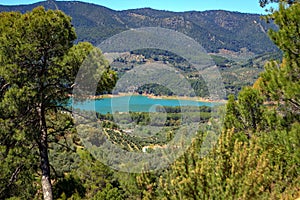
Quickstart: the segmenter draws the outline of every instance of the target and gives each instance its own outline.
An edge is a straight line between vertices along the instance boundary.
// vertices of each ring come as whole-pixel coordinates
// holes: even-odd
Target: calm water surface
[[[179,106],[214,106],[215,103],[206,102],[202,102],[190,100],[165,99],[161,99],[151,98],[144,96],[138,95],[140,96],[124,96],[120,97],[106,98],[94,100],[88,100],[74,106],[78,108],[86,110],[94,110],[97,112],[104,114],[108,113],[121,112],[126,112],[130,111],[135,112],[155,112],[155,108],[158,106],[174,106],[172,107]]]

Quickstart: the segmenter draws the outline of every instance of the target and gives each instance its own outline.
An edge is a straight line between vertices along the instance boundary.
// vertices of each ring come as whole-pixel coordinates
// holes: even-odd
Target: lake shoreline
[[[209,103],[225,103],[228,101],[226,100],[214,100],[206,98],[199,97],[181,96],[157,96],[149,94],[130,93],[129,93],[121,93],[117,94],[108,94],[93,96],[88,99],[93,99],[98,100],[96,99],[110,98],[114,98],[128,96],[144,96],[148,98],[155,99],[168,99],[173,100],[171,99],[180,100],[187,100],[200,102]]]

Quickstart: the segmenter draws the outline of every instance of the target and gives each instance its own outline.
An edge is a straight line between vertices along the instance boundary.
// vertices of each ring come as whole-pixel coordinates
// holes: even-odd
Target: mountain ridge
[[[54,2],[45,1],[32,4],[15,6],[8,6],[0,5],[0,12],[5,11],[19,11],[23,13],[29,11],[38,6],[43,6],[47,9],[60,9],[72,17],[72,22],[77,31],[78,41],[88,41],[96,45],[108,38],[123,31],[134,28],[147,27],[158,27],[167,28],[181,32],[189,36],[199,42],[209,53],[218,53],[224,49],[229,51],[236,52],[246,51],[253,54],[257,55],[269,52],[274,52],[278,51],[275,45],[271,42],[266,33],[269,28],[277,29],[273,24],[269,24],[261,19],[261,15],[220,10],[198,11],[172,12],[174,11],[157,10],[150,8],[141,8],[118,11],[99,5],[90,3],[86,3],[78,1],[62,1]]]

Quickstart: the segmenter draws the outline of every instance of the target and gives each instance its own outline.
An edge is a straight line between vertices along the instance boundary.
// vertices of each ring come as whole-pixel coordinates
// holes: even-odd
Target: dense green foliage
[[[52,199],[51,179],[49,158],[48,154],[49,142],[56,142],[58,138],[71,131],[73,120],[67,115],[62,112],[64,108],[62,107],[69,99],[77,72],[83,61],[94,48],[91,44],[83,43],[73,46],[76,35],[70,18],[60,11],[46,11],[43,7],[39,7],[30,12],[23,14],[16,12],[4,12],[0,14],[1,19],[0,26],[0,61],[1,93],[0,108],[1,138],[0,143],[1,167],[3,174],[1,184],[0,198],[19,196],[23,198],[33,198],[40,188],[34,187],[37,177],[41,177],[43,195],[45,199]],[[99,84],[104,91],[112,87],[116,77],[104,60],[99,57],[97,66],[104,68],[103,79]],[[21,189],[26,186],[28,194]],[[100,55],[101,51],[95,50]],[[20,188],[16,189],[19,184]]]
[[[50,167],[48,157],[48,131],[46,115],[56,111],[55,101],[63,103],[64,97],[70,84],[68,80],[69,75],[66,69],[57,64],[64,54],[72,46],[72,42],[76,37],[75,32],[70,23],[70,19],[61,12],[46,11],[42,8],[37,8],[30,13],[22,15],[19,13],[1,13],[1,22],[0,26],[1,44],[1,65],[0,76],[6,81],[7,92],[6,90],[0,104],[2,124],[8,124],[8,127],[19,125],[18,129],[4,129],[4,134],[7,138],[7,143],[3,144],[4,160],[15,145],[10,145],[10,139],[15,136],[14,132],[21,132],[19,138],[30,141],[25,147],[22,143],[18,145],[19,147],[28,148],[32,151],[29,155],[38,150],[40,157],[41,178],[43,193],[45,199],[52,199],[52,195],[50,175]],[[16,169],[10,176],[17,176],[22,171]],[[15,180],[11,179],[9,183],[13,184]],[[63,83],[67,87],[61,87]],[[7,137],[9,133],[12,137]],[[9,187],[8,190],[13,189]]]
[[[216,146],[210,154],[203,158],[199,157],[200,146],[207,134],[200,135],[188,152],[180,159],[165,173],[154,181],[159,185],[155,191],[146,189],[147,199],[295,199],[299,196],[300,184],[300,168],[299,164],[300,158],[300,137],[299,132],[300,126],[298,101],[299,89],[299,40],[300,4],[296,3],[290,7],[280,3],[280,9],[271,15],[275,18],[275,22],[280,27],[279,31],[270,31],[270,36],[284,53],[283,63],[279,64],[274,61],[266,64],[266,70],[254,86],[245,88],[239,93],[237,101],[231,95],[226,106],[226,115],[224,129]]]

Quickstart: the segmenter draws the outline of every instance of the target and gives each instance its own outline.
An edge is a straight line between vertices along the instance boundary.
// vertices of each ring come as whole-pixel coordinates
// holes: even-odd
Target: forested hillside
[[[50,11],[36,5],[15,7],[1,7],[2,11],[19,8],[24,14],[17,12],[0,12],[0,23],[0,199],[18,200],[22,199],[69,200],[75,199],[112,200],[135,199],[141,200],[214,199],[270,200],[277,199],[295,200],[300,198],[300,31],[300,0],[260,0],[261,7],[273,1],[279,4],[278,10],[274,10],[265,18],[274,22],[278,28],[269,31],[269,37],[281,51],[283,55],[271,54],[258,55],[249,59],[243,68],[260,68],[263,62],[264,68],[254,84],[242,88],[237,97],[229,95],[227,104],[218,106],[218,116],[225,116],[220,119],[213,115],[212,107],[157,107],[155,113],[125,113],[107,114],[93,113],[77,109],[71,110],[69,103],[70,97],[85,97],[86,93],[74,94],[73,89],[77,87],[78,80],[85,80],[87,84],[82,86],[83,90],[94,84],[97,93],[110,92],[117,81],[117,76],[100,51],[88,42],[75,42],[77,29],[73,27],[71,17],[52,6]],[[177,137],[181,143],[185,141],[188,134],[192,134],[189,147],[173,162],[167,167],[151,172],[148,165],[137,166],[138,159],[129,163],[117,162],[118,166],[142,167],[141,173],[131,173],[117,170],[105,160],[98,159],[106,153],[97,149],[108,143],[134,155],[147,155],[149,159],[161,151],[161,158],[166,160],[172,158],[172,153],[163,150]],[[172,18],[174,13],[146,9],[118,12],[94,5],[71,2],[58,2],[58,6],[71,7],[75,4],[80,4],[75,9],[82,9],[90,16],[99,12],[92,13],[92,8],[127,16],[131,20],[136,17],[158,19]],[[153,53],[147,52],[131,52],[130,56],[143,55],[145,59],[158,61],[167,59],[176,66],[180,73],[191,73],[185,61],[166,52]],[[213,58],[221,70],[239,61],[213,54]],[[88,55],[90,59],[86,64],[94,69],[76,76]],[[211,18],[216,19],[217,13],[226,13],[230,15],[242,15],[221,11],[207,11],[196,15],[215,13]],[[122,161],[125,154],[109,151],[115,160]],[[106,24],[107,17],[89,23]],[[154,134],[146,128],[150,125],[160,130]],[[191,121],[183,117],[183,109],[190,113]],[[183,25],[192,13],[179,13],[184,16]],[[222,23],[224,27],[235,27],[230,22]],[[250,49],[258,54],[262,46]],[[116,20],[122,25],[126,17]],[[172,145],[174,152],[181,146]],[[189,129],[195,122],[197,129]],[[126,66],[119,69],[120,73],[124,72]],[[180,136],[174,133],[181,129]],[[84,25],[86,19],[80,15]],[[94,116],[90,122],[87,116]],[[261,61],[265,59],[270,59],[267,63]],[[117,62],[126,63],[120,58]],[[110,34],[117,30],[113,27]],[[195,17],[199,25],[201,20]]]
[[[60,1],[55,2],[56,6],[52,1],[49,1],[25,6],[0,6],[0,11],[18,11],[25,12],[31,10],[37,6],[43,6],[47,9],[59,9],[72,17],[72,22],[77,31],[78,41],[88,41],[95,45],[99,44],[104,40],[115,34],[131,28],[148,27],[154,27],[158,26],[175,30],[182,32],[193,38],[198,42],[209,52],[213,52],[217,53],[221,50],[224,49],[236,52],[246,51],[247,54],[259,54],[277,51],[276,47],[268,37],[266,33],[269,28],[276,28],[273,24],[269,24],[262,20],[259,15],[234,12],[223,11],[185,12],[180,13],[174,12],[154,10],[150,8],[139,9],[120,11],[115,11],[108,8],[97,5],[73,1],[68,2]]]
[[[106,39],[123,31],[129,30],[133,28],[150,27],[163,27],[181,32],[189,36],[199,42],[212,57],[220,69],[227,94],[232,94],[237,95],[243,86],[248,86],[252,85],[263,70],[263,66],[267,60],[274,59],[281,59],[281,53],[267,35],[268,28],[277,29],[273,22],[269,23],[262,19],[260,15],[225,11],[221,10],[198,12],[194,11],[188,12],[172,12],[147,8],[121,11],[117,11],[98,5],[73,1],[69,2],[59,1],[54,3],[53,1],[48,1],[30,5],[16,6],[0,6],[0,11],[19,11],[23,13],[32,9],[37,6],[43,6],[47,9],[60,9],[68,15],[72,17],[72,23],[76,29],[77,37],[76,42],[88,41],[94,45],[98,45]],[[191,83],[198,96],[207,98],[208,94],[207,88],[203,85],[204,81],[199,76],[199,80],[189,79],[195,75],[192,73],[184,73]],[[119,79],[125,71],[132,68],[131,63],[127,65],[118,61],[118,69],[112,68],[118,72]],[[156,95],[170,95],[169,92],[151,86],[149,89],[143,91]],[[182,69],[190,67],[182,63],[173,62],[174,67],[178,66]],[[149,61],[151,52],[146,53],[144,63]],[[153,55],[152,58],[158,57],[160,55]],[[169,59],[177,59],[166,56]]]

